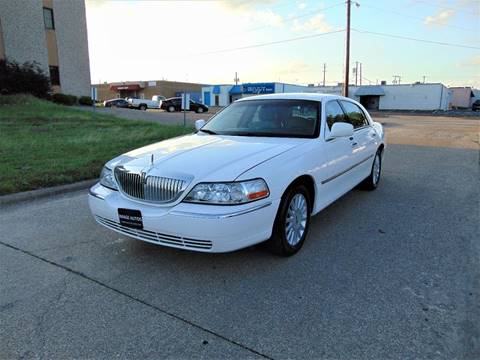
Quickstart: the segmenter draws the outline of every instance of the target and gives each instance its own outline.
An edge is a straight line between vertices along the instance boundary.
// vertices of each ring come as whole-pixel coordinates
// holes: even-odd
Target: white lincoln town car
[[[340,96],[297,93],[254,96],[238,100],[207,121],[196,120],[196,133],[160,142],[126,153],[107,162],[102,171],[100,181],[90,189],[89,204],[96,221],[108,228],[128,236],[159,245],[204,252],[228,252],[266,241],[272,252],[287,256],[296,253],[302,246],[307,236],[311,217],[359,184],[363,188],[373,190],[379,185],[385,142],[382,125],[373,121],[367,111],[355,101]]]

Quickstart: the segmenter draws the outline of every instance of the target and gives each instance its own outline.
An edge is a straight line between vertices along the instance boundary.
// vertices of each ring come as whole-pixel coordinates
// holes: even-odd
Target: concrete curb
[[[14,204],[15,203],[34,200],[42,198],[66,193],[75,191],[80,190],[86,189],[94,185],[99,179],[93,179],[89,180],[81,181],[76,183],[45,188],[41,188],[41,189],[23,192],[0,196],[0,205]]]

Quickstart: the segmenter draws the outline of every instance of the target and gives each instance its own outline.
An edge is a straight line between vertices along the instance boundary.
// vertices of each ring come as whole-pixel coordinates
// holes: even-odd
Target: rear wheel
[[[139,106],[139,110],[145,111],[147,108],[148,107],[144,104],[142,104]]]
[[[175,111],[175,107],[172,105],[170,105],[167,109],[168,112],[174,112]]]
[[[360,184],[362,189],[369,190],[375,190],[378,186],[380,179],[381,175],[382,161],[382,151],[380,148],[375,155],[370,175]]]
[[[196,111],[198,113],[203,113],[204,111],[205,110],[201,107],[198,107]]]
[[[311,204],[308,191],[304,185],[299,185],[289,188],[284,195],[275,220],[272,236],[268,242],[269,248],[273,253],[284,256],[291,256],[300,250],[303,245],[309,229],[311,209]]]

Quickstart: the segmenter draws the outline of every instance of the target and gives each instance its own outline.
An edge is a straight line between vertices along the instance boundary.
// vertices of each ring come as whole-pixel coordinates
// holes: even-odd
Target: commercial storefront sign
[[[243,89],[243,94],[271,94],[275,92],[275,84],[273,83],[247,83],[242,85]]]

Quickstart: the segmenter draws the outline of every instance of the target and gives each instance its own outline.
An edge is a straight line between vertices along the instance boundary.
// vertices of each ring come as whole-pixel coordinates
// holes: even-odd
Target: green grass
[[[98,177],[102,167],[106,161],[129,150],[169,138],[192,132],[193,128],[185,128],[178,126],[167,126],[149,122],[120,119],[113,116],[75,109],[27,96],[0,96],[0,195],[75,182]]]

